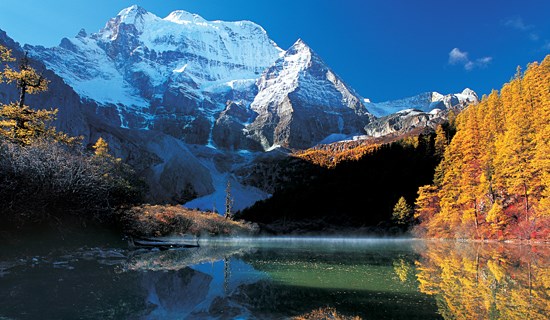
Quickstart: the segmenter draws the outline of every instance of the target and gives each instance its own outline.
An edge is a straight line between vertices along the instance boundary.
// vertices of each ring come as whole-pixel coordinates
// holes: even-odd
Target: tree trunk
[[[474,219],[476,234],[478,237],[479,239],[479,235],[478,224],[479,226],[478,219],[477,201],[477,200],[474,200]]]
[[[529,219],[529,203],[527,189],[527,185],[524,181],[523,185],[524,189],[525,206],[525,210],[526,218]]]
[[[224,257],[223,261],[224,267],[224,278],[223,282],[224,290],[224,295],[227,296],[229,295],[229,291],[230,273],[230,260],[228,257]]]
[[[26,93],[26,85],[23,81],[20,88],[20,89],[19,107],[22,109],[25,103]]]

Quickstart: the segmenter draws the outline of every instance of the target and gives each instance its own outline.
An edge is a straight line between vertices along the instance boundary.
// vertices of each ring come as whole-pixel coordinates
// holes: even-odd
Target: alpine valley
[[[148,182],[150,202],[185,203],[186,207],[208,210],[223,208],[226,184],[230,181],[235,202],[234,209],[240,210],[268,197],[273,190],[265,184],[255,183],[254,175],[259,162],[286,158],[294,151],[331,143],[375,139],[433,129],[447,118],[448,111],[479,102],[476,93],[469,89],[457,94],[422,93],[417,96],[394,101],[375,103],[357,93],[327,66],[319,56],[300,38],[286,51],[276,45],[262,27],[250,21],[207,21],[198,15],[176,10],[163,19],[136,5],[121,11],[97,33],[88,33],[83,29],[72,39],[63,38],[57,47],[21,46],[0,31],[0,44],[12,50],[14,57],[19,58],[27,52],[35,69],[42,71],[50,83],[48,92],[28,98],[28,103],[35,108],[60,108],[55,126],[68,134],[82,136],[86,144],[93,144],[100,136],[107,141],[113,153],[132,166]],[[2,83],[0,101],[9,102],[16,99],[17,90]]]

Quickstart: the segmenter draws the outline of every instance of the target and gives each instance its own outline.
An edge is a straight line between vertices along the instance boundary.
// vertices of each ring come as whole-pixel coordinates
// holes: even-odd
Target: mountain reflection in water
[[[530,246],[409,240],[287,239],[209,240],[199,248],[162,251],[146,250],[130,251],[122,246],[80,248],[56,246],[32,255],[19,254],[17,247],[1,245],[0,272],[0,317],[20,319],[50,318],[117,319],[284,319],[307,314],[321,308],[333,308],[341,315],[358,316],[364,319],[543,319],[550,312],[548,292],[550,285],[548,269],[550,253],[547,246]]]

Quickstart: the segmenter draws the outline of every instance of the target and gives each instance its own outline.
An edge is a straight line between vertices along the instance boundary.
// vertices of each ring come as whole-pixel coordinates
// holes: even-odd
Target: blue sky
[[[325,61],[329,66],[360,94],[374,101],[381,101],[409,96],[432,90],[443,93],[460,92],[465,87],[469,87],[481,94],[488,93],[493,88],[498,88],[514,74],[517,65],[525,66],[529,62],[542,60],[550,51],[550,0],[352,0],[164,0],[93,0],[20,0],[16,1],[0,0],[0,27],[18,42],[51,46],[57,45],[62,37],[73,37],[82,27],[92,33],[102,28],[108,19],[115,16],[120,10],[133,4],[137,4],[162,17],[175,10],[181,9],[198,14],[209,20],[251,20],[263,26],[274,41],[285,50],[299,38],[304,39]]]

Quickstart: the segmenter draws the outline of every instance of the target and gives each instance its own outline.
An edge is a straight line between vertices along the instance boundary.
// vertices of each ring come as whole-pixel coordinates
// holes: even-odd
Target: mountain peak
[[[431,99],[432,103],[434,101],[438,101],[442,99],[443,99],[444,95],[438,92],[434,91],[430,93],[427,94],[431,94]]]
[[[284,54],[281,59],[281,61],[288,65],[293,65],[296,69],[296,71],[302,70],[310,66],[313,60],[320,62],[320,64],[324,64],[320,58],[316,56],[312,49],[301,39],[298,39]]]
[[[287,50],[290,52],[294,54],[294,53],[301,52],[310,52],[312,51],[310,47],[300,38]]]
[[[302,38],[298,38],[294,44],[295,45],[302,45],[307,46],[307,45],[303,39]]]
[[[473,90],[469,88],[465,88],[461,93],[461,94],[471,96],[476,96],[477,98],[477,95]]]
[[[143,15],[148,13],[148,11],[141,7],[137,5],[133,5],[131,6],[126,8],[120,11],[117,15],[119,18],[120,16],[122,20],[135,18],[137,16]]]
[[[76,36],[78,38],[84,38],[88,36],[88,35],[85,29],[83,28],[82,27]]]
[[[171,12],[168,16],[163,19],[164,20],[180,24],[185,24],[195,22],[206,22],[206,20],[200,16],[196,14],[193,14],[183,10],[178,10]]]
[[[154,20],[159,18],[157,16],[149,12],[143,8],[137,5],[133,5],[120,11],[114,19],[119,23],[131,24],[136,25],[141,23],[141,24],[145,22],[145,20]]]

